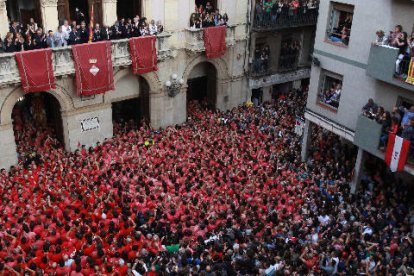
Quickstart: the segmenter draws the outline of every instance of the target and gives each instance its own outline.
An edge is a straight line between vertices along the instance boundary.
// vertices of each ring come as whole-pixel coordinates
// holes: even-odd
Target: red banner
[[[390,133],[388,139],[388,143],[384,159],[386,163],[390,168],[392,172],[403,171],[405,166],[410,146],[410,141],[402,138],[394,134]]]
[[[136,74],[145,74],[154,71],[158,71],[157,64],[157,52],[155,43],[156,43],[156,36],[145,36],[143,37],[131,38],[129,41],[130,51],[132,63],[133,73]]]
[[[52,59],[52,49],[40,49],[38,50],[27,51],[21,52],[16,52],[15,55],[20,75],[22,87],[25,93],[34,92],[38,92],[56,89],[55,79],[53,70]]]
[[[226,26],[219,26],[217,27],[210,27],[203,29],[204,33],[204,42],[206,54],[207,58],[218,58],[224,55],[226,51]]]
[[[111,90],[114,90],[113,67],[112,63],[111,46],[111,41],[102,41],[104,42],[99,42],[87,44],[72,45],[72,48],[75,65],[77,90],[77,96],[87,96],[104,93]]]

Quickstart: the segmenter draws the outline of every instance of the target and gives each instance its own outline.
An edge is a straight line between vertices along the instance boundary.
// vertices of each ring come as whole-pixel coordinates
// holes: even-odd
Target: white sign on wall
[[[81,121],[81,132],[85,132],[97,129],[101,128],[100,127],[99,121],[98,117],[93,117],[95,118],[90,118],[82,120]]]
[[[295,123],[295,132],[298,136],[302,136],[304,130],[305,122],[302,118],[296,118]]]

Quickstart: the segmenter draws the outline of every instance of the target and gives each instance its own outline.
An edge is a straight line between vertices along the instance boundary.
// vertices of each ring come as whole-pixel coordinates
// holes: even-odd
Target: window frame
[[[322,107],[336,113],[337,112],[338,112],[342,96],[344,79],[343,75],[327,70],[323,69],[321,71],[318,89],[317,98],[317,104]],[[338,107],[336,107],[330,104],[323,101],[322,95],[327,88],[327,77],[328,77],[337,81],[340,81],[341,87],[341,94],[340,98],[338,102]]]
[[[348,48],[351,36],[352,30],[352,26],[355,7],[354,5],[340,3],[332,1],[330,3],[330,10],[326,29],[325,36],[325,42],[334,45],[342,47]],[[340,13],[347,13],[352,15],[352,21],[348,36],[348,41],[347,43],[341,42],[336,42],[331,40],[330,37],[333,33],[334,35],[333,29],[337,27],[338,24],[339,26],[339,21],[341,17]]]

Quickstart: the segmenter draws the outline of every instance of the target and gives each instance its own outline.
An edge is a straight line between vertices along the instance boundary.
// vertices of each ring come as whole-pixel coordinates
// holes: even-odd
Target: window
[[[281,48],[279,58],[279,71],[284,71],[293,69],[297,68],[298,60],[299,55],[301,50],[301,46],[299,41],[294,39],[291,37],[284,37],[282,40],[281,44]]]
[[[354,7],[350,5],[341,4],[333,2],[331,2],[331,13],[330,18],[328,23],[327,36],[327,40],[333,43],[340,45],[348,46],[351,33],[352,24]]]
[[[319,102],[335,109],[339,107],[340,100],[342,91],[342,87],[343,77],[334,73],[327,71],[323,71],[321,75],[321,82],[319,96]]]

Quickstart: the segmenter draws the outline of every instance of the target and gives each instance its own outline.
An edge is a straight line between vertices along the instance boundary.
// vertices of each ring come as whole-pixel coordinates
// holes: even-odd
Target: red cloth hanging
[[[98,42],[86,44],[72,45],[72,50],[74,59],[76,76],[77,92],[77,96],[87,96],[104,93],[115,89],[114,85],[111,46],[111,41],[104,41],[102,42]]]
[[[130,52],[132,62],[133,74],[145,74],[154,71],[158,71],[157,64],[157,59],[156,40],[156,36],[145,36],[141,37],[132,38],[129,40]]]
[[[207,58],[218,58],[224,55],[226,51],[226,26],[219,26],[217,27],[210,27],[203,29],[204,33],[204,42],[206,54]]]
[[[21,83],[23,89],[25,93],[34,92],[38,92],[56,89],[55,77],[54,75],[52,61],[52,49],[40,49],[38,50],[27,51],[21,52],[16,52],[15,56],[19,71],[20,75]]]

